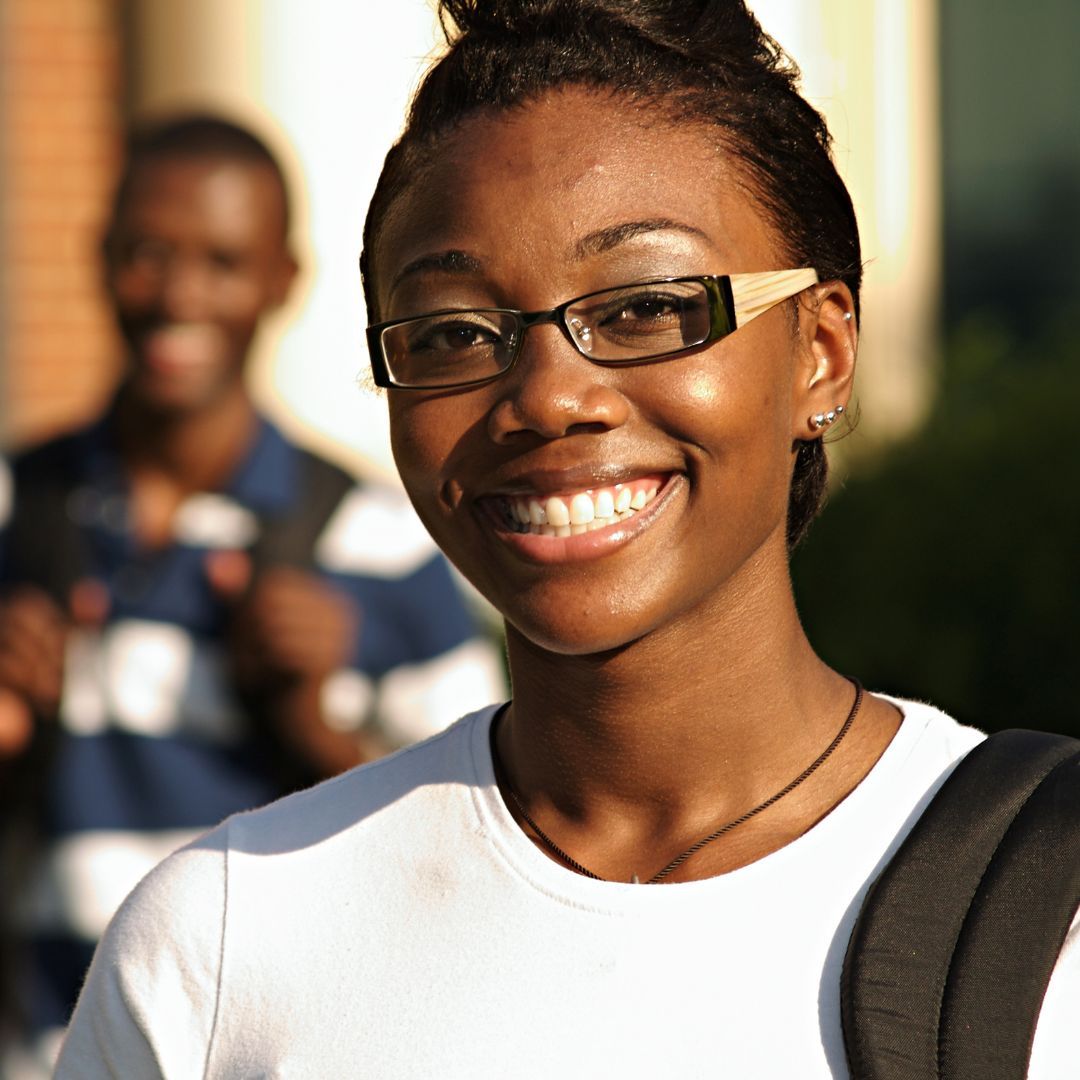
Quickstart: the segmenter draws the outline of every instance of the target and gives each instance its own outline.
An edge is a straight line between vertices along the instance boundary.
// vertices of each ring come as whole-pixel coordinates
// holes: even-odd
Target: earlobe
[[[803,378],[797,381],[792,416],[794,440],[804,441],[818,437],[838,420],[847,410],[853,382],[857,348],[857,331],[854,315],[854,304],[850,291],[843,282],[825,282],[815,290],[814,303],[802,306],[801,317],[806,359]]]

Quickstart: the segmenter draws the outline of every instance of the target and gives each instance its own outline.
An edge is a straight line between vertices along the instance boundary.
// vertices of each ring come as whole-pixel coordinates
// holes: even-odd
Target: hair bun
[[[706,70],[714,67],[722,56],[721,67],[732,73],[742,70],[756,70],[761,64],[775,69],[784,61],[795,76],[797,71],[748,10],[744,0],[439,0],[439,17],[449,44],[467,37],[514,39],[569,36],[587,26],[590,34],[626,35],[627,30],[635,38],[684,56]]]
[[[440,20],[449,40],[468,34],[504,34],[535,30],[538,26],[550,21],[568,6],[563,0],[439,0],[438,11]],[[456,30],[456,34],[450,30],[451,24]]]

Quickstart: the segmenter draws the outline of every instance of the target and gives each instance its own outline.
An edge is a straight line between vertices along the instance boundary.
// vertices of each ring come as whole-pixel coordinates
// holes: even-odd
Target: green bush
[[[905,443],[854,467],[795,557],[793,571],[800,610],[807,632],[823,657],[840,670],[858,676],[871,688],[932,701],[964,721],[991,731],[1021,725],[1080,735],[1080,710],[1075,696],[1080,659],[1080,448],[1080,359],[1075,318],[1066,319],[1032,343],[1020,346],[985,316],[959,330],[946,350],[939,397],[926,427]]]

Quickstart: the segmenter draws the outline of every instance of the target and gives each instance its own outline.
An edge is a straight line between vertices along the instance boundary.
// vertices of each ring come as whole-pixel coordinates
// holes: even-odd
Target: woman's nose
[[[618,387],[618,369],[595,365],[575,350],[558,327],[550,324],[529,327],[514,366],[498,381],[499,397],[488,417],[489,434],[499,444],[529,433],[553,440],[576,432],[613,430],[625,423],[631,414],[629,402]]]

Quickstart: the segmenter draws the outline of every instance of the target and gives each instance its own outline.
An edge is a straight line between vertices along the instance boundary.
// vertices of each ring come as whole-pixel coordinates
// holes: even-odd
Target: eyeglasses
[[[598,365],[631,365],[668,358],[724,337],[771,308],[818,282],[815,269],[803,269],[661,279],[626,285],[577,297],[546,311],[530,312],[504,308],[450,309],[371,325],[366,331],[375,384],[381,387],[424,390],[456,388],[485,383],[510,370],[519,355],[526,330],[544,322],[557,324],[580,354]]]

